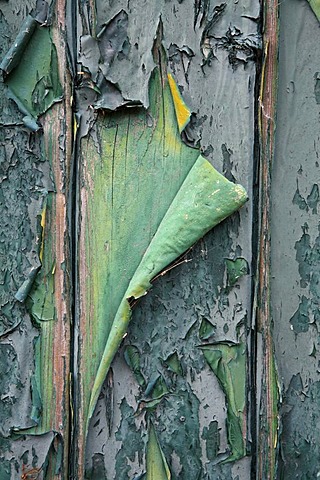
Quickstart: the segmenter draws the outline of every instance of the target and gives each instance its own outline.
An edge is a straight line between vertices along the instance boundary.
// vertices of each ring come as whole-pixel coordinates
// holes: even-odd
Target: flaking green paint
[[[219,450],[220,444],[220,436],[218,422],[216,421],[211,421],[208,427],[204,427],[201,438],[205,440],[206,446],[206,452],[208,460],[212,461],[216,460]]]
[[[140,359],[140,355],[141,355],[138,349],[138,348],[133,345],[127,345],[124,352],[124,356],[125,360],[128,365],[133,371],[139,384],[142,386],[146,385],[145,384],[145,380],[141,372]]]
[[[127,329],[131,314],[130,303],[144,295],[151,287],[151,280],[209,230],[243,204],[246,200],[246,195],[242,187],[233,184],[220,175],[197,151],[186,146],[180,139],[171,93],[166,77],[156,69],[150,84],[150,110],[125,114],[119,113],[110,114],[103,122],[97,133],[99,141],[99,165],[95,159],[97,154],[96,146],[92,140],[83,140],[83,154],[87,164],[83,169],[83,181],[87,183],[88,195],[86,214],[91,221],[85,232],[88,270],[87,283],[87,304],[91,306],[90,321],[96,333],[94,345],[89,337],[87,347],[84,343],[82,353],[84,371],[83,375],[84,403],[87,419],[91,417],[103,382],[115,354]],[[92,348],[97,353],[93,359]],[[91,396],[88,406],[89,392]]]
[[[234,286],[241,277],[248,274],[249,272],[248,263],[244,258],[238,257],[240,258],[232,259],[227,259],[225,260],[227,269],[227,280],[228,286]]]
[[[63,93],[58,74],[58,62],[56,49],[52,41],[49,28],[40,26],[32,17],[28,17],[30,20],[30,30],[28,36],[22,35],[16,39],[16,44],[22,44],[20,49],[12,53],[9,51],[7,57],[5,57],[0,67],[7,74],[6,79],[11,98],[15,101],[19,109],[25,116],[23,120],[26,126],[34,130],[38,130],[37,118],[52,106],[56,102],[61,100]],[[6,59],[18,57],[12,66]],[[22,32],[27,29],[23,25]]]
[[[159,444],[153,424],[150,421],[148,441],[147,443],[146,460],[146,480],[171,480],[171,473],[164,455],[162,450]]]
[[[320,21],[320,1],[318,0],[308,0],[311,7],[319,21]]]
[[[210,367],[216,375],[223,390],[226,395],[227,411],[227,420],[228,442],[231,450],[230,455],[224,462],[230,462],[245,456],[245,441],[246,433],[245,429],[244,416],[246,405],[246,347],[244,344],[234,345],[223,343],[218,343],[200,347]]]

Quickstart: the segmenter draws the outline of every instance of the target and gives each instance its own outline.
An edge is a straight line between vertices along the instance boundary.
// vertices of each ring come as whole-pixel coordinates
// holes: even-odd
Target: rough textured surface
[[[91,479],[99,467],[110,478],[130,479],[145,472],[145,453],[147,441],[146,418],[152,416],[158,440],[170,469],[172,478],[248,478],[250,474],[250,459],[223,464],[232,451],[226,405],[228,400],[198,346],[203,342],[239,342],[242,337],[250,353],[251,281],[247,265],[251,265],[251,229],[252,207],[249,203],[242,211],[206,237],[171,271],[157,279],[148,298],[141,300],[135,308],[131,327],[101,394],[89,433],[87,449],[86,476]],[[239,182],[246,186],[252,200],[254,129],[255,63],[260,47],[258,29],[259,2],[218,4],[201,2],[164,3],[97,2],[97,29],[101,41],[98,47],[93,39],[92,6],[81,6],[83,35],[79,34],[80,70],[84,72],[78,94],[99,108],[117,109],[127,101],[149,106],[148,82],[155,65],[151,50],[161,17],[163,28],[163,42],[169,61],[169,68],[179,87],[184,99],[194,113],[183,137],[188,144],[199,147],[230,180]],[[97,116],[79,100],[80,132],[85,135]],[[97,127],[90,133],[99,153],[99,143],[105,134],[99,125],[107,123],[98,116]],[[245,449],[250,449],[249,419],[245,410],[242,428]],[[244,389],[250,372],[248,368],[241,381]],[[91,219],[82,218],[82,230]],[[97,62],[99,57],[105,59],[97,69]],[[111,114],[107,118],[118,118]]]
[[[316,478],[320,472],[319,455],[319,429],[314,427],[318,424],[319,398],[319,225],[319,138],[319,105],[317,101],[317,78],[320,67],[318,47],[320,37],[319,24],[307,3],[295,0],[281,4],[279,76],[279,94],[276,150],[272,184],[272,299],[276,353],[283,393],[281,451],[279,479],[301,479]]]
[[[75,92],[71,95],[65,60],[64,27],[64,2],[0,2],[1,60],[29,14],[33,15],[30,49],[34,54],[33,62],[15,63],[22,53],[19,45],[11,53],[2,67],[16,94],[24,86],[27,97],[15,104],[6,97],[7,87],[1,82],[0,156],[0,202],[3,228],[0,234],[1,334],[0,346],[1,448],[0,478],[64,478],[70,446],[74,463],[72,476],[77,477],[78,445],[84,445],[79,388],[84,373],[78,348],[94,331],[91,323],[85,332],[79,304],[84,299],[90,315],[97,304],[102,311],[105,305],[75,281],[72,295],[68,285],[78,260],[82,275],[86,274],[84,251],[77,244],[76,227],[90,239],[86,248],[108,250],[108,243],[96,247],[97,231],[89,230],[100,212],[98,208],[87,212],[79,200],[86,201],[92,186],[80,178],[89,147],[95,154],[95,171],[103,166],[101,153],[108,142],[108,162],[112,165],[112,152],[128,139],[117,126],[122,119],[144,118],[146,132],[154,126],[145,109],[153,106],[147,89],[155,68],[152,46],[161,23],[168,68],[192,114],[182,112],[178,125],[184,144],[198,148],[223,175],[245,186],[251,200],[243,209],[206,236],[155,280],[149,296],[131,304],[134,308],[132,323],[105,380],[89,430],[86,457],[86,478],[91,479],[225,479],[244,480],[256,474],[251,464],[253,396],[262,407],[261,420],[270,410],[269,396],[274,370],[268,379],[260,368],[266,351],[273,371],[272,355],[271,329],[259,325],[257,357],[250,356],[255,347],[251,292],[255,262],[252,258],[252,243],[254,190],[257,185],[253,157],[257,136],[253,125],[257,106],[256,70],[261,58],[259,1],[227,2],[192,0],[148,2],[142,1],[71,1],[67,4],[69,52]],[[272,180],[272,232],[271,299],[279,377],[283,392],[281,449],[278,478],[313,478],[319,474],[319,434],[312,426],[317,423],[320,392],[318,356],[319,284],[319,124],[320,84],[317,46],[319,1],[292,0],[281,5],[280,75],[276,151]],[[275,418],[270,428],[260,429],[265,441],[261,478],[271,478],[276,467],[271,443],[277,436]],[[69,446],[69,348],[74,348],[74,420],[73,443]],[[71,154],[71,136],[74,136],[73,182],[68,212],[73,240],[71,256],[67,240],[67,209]],[[70,340],[70,304],[75,293],[74,337]],[[131,148],[138,152],[145,137],[141,133]],[[255,393],[252,373],[255,360],[259,377]],[[273,463],[271,471],[265,462],[270,451]],[[260,96],[261,113],[269,115],[263,100]],[[94,341],[104,344],[98,330]],[[270,46],[264,45],[264,56],[270,55]],[[75,112],[74,124],[69,111],[72,104]],[[104,176],[94,177],[95,188]],[[272,129],[273,117],[264,124]]]
[[[65,120],[67,108],[64,102],[56,104],[61,98],[61,87],[57,96],[53,92],[60,81],[65,84],[65,50],[60,35],[64,22],[64,2],[57,2],[60,14],[55,15],[54,27],[48,28],[51,10],[47,2],[2,2],[0,6],[0,23],[2,68],[6,82],[0,82],[1,120],[0,126],[1,146],[1,295],[1,340],[0,344],[1,356],[1,478],[5,479],[38,477],[62,478],[68,462],[62,465],[63,449],[67,460],[69,418],[68,393],[69,350],[68,301],[65,265],[66,237],[66,187],[65,152],[67,141]],[[21,26],[30,13],[34,19],[31,23],[36,23],[23,47],[14,39],[21,38]],[[22,95],[18,101],[8,100],[10,80],[16,95]],[[29,48],[28,56],[34,54],[31,62],[21,61],[23,52]],[[25,118],[28,113],[39,117],[37,125]],[[14,41],[15,46],[8,57],[3,58]],[[57,51],[62,54],[57,64]]]

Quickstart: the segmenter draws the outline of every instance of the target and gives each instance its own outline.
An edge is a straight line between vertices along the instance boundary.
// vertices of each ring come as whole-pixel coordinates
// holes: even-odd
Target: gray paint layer
[[[316,478],[320,471],[319,453],[320,433],[316,426],[319,422],[319,305],[320,298],[319,285],[320,240],[319,233],[319,153],[320,149],[319,108],[316,95],[317,75],[320,70],[319,49],[320,32],[317,20],[306,2],[292,0],[281,3],[278,112],[276,148],[272,182],[272,278],[271,287],[276,355],[283,392],[283,430],[281,438],[281,459],[279,479],[299,479]]]

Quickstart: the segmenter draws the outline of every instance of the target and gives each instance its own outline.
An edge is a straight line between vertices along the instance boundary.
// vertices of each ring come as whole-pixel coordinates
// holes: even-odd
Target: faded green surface
[[[319,234],[319,107],[315,85],[320,66],[318,48],[320,39],[319,24],[306,2],[294,0],[281,4],[280,29],[279,85],[277,135],[272,192],[272,268],[271,297],[279,378],[283,389],[282,432],[280,439],[280,452],[279,479],[287,480],[316,478],[319,473],[320,444],[319,419],[319,268],[320,263]]]
[[[126,116],[122,114],[110,116],[99,132],[100,144],[100,166],[96,168],[96,147],[92,142],[85,151],[86,167],[82,176],[87,185],[89,195],[83,206],[90,225],[85,235],[87,265],[86,292],[93,299],[83,307],[88,309],[86,316],[96,333],[87,336],[88,346],[81,349],[84,395],[83,399],[85,412],[89,394],[91,394],[89,410],[85,415],[91,417],[108,370],[122,339],[126,332],[130,317],[130,304],[148,291],[154,277],[189,248],[211,228],[229,215],[246,201],[245,190],[223,178],[196,150],[184,145],[180,139],[170,88],[165,77],[156,72],[150,84],[151,109]],[[97,218],[91,214],[95,211],[100,213]],[[93,242],[95,255],[91,255]],[[130,199],[135,195],[135,203]]]
[[[213,371],[209,368],[198,345],[207,340],[238,342],[241,335],[249,329],[251,282],[246,263],[251,263],[251,203],[242,212],[217,230],[217,238],[213,235],[207,237],[164,276],[157,278],[149,295],[135,305],[124,352],[120,351],[113,364],[113,397],[111,401],[107,384],[103,387],[89,430],[87,450],[87,472],[92,471],[94,454],[103,453],[107,477],[123,479],[140,478],[144,471],[145,459],[141,454],[141,442],[147,442],[142,424],[147,411],[153,415],[158,438],[174,479],[205,478],[249,478],[250,458],[227,464],[220,463],[231,454],[227,436],[226,398]],[[259,17],[259,2],[245,2],[238,6],[226,5],[223,13],[213,4],[199,4],[189,1],[180,5],[164,2],[109,3],[97,2],[97,27],[101,40],[98,51],[90,36],[96,27],[89,29],[85,17],[92,18],[90,5],[81,4],[83,34],[78,41],[79,62],[96,83],[99,69],[108,83],[98,84],[104,88],[103,103],[86,76],[79,91],[80,135],[95,120],[86,104],[115,109],[131,100],[153,108],[152,99],[148,94],[148,84],[154,64],[151,49],[158,28],[160,12],[163,25],[163,43],[169,58],[169,66],[185,101],[197,114],[183,134],[184,141],[198,146],[213,160],[213,164],[232,181],[244,182],[250,191],[252,187],[253,113],[255,70],[255,51],[259,46],[256,24],[245,16]],[[82,140],[82,164],[89,159],[88,148],[101,158],[101,152],[106,152],[109,159],[114,158],[114,170],[119,169],[118,151],[127,144],[128,155],[138,155],[149,129],[155,129],[153,118],[146,118],[143,135],[135,133],[135,142],[130,141],[144,112],[129,109],[99,117],[89,137]],[[95,264],[80,259],[80,266],[89,288],[84,303],[99,301],[101,319],[109,306],[100,300],[119,288],[118,276],[124,277],[129,269],[129,261],[122,260],[126,271],[116,273],[104,283],[96,277],[95,284],[109,285],[98,295],[93,293],[95,288],[90,280],[94,269],[102,271],[106,262]],[[97,178],[105,173],[105,161],[89,161],[95,168],[81,167],[88,182],[80,181],[79,196],[84,205],[90,205]],[[79,314],[79,360],[86,342],[88,351],[101,348],[97,343],[105,323],[97,331],[90,320],[90,327],[80,329],[84,311]],[[105,206],[88,209],[88,215],[81,214],[82,231],[88,239],[94,219]],[[220,436],[215,459],[211,439],[204,440],[205,432],[215,418],[219,422]],[[141,238],[133,224],[142,222],[150,207],[147,201],[141,211],[127,216],[133,238]],[[143,186],[139,184],[131,195],[135,203],[129,207],[133,212],[139,208],[139,199]],[[107,222],[100,218],[93,235],[104,236]],[[132,412],[131,427],[126,430],[128,438],[123,435],[124,425],[128,425],[127,409]],[[98,251],[101,258],[108,257],[109,241]],[[87,246],[87,254],[97,250],[97,244],[91,241]],[[119,196],[131,194],[120,181]],[[235,269],[229,268],[228,279],[226,258],[235,264]],[[140,171],[146,160],[143,153],[138,161]],[[88,321],[96,316],[92,308],[86,314]],[[154,173],[154,195],[160,187]],[[160,168],[155,158],[150,173]],[[169,164],[167,182],[173,182]],[[207,460],[207,443],[211,461]],[[82,102],[85,94],[89,104]],[[166,116],[166,131],[170,116]],[[132,248],[127,248],[129,260]],[[128,406],[124,416],[124,401]],[[119,89],[117,95],[111,84]],[[248,371],[243,388],[248,382]],[[109,37],[112,48],[107,47]],[[231,101],[230,90],[235,93]],[[169,143],[169,134],[164,140]],[[244,443],[248,445],[247,434]]]

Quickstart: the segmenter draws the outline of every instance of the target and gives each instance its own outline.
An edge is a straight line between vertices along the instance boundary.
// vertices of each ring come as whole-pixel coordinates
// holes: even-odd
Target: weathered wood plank
[[[80,459],[83,453],[85,429],[82,422],[98,362],[98,353],[103,347],[107,327],[102,317],[110,307],[108,303],[119,287],[119,281],[101,280],[107,270],[109,241],[106,235],[110,220],[111,200],[103,192],[105,168],[119,168],[118,152],[122,147],[135,156],[144,148],[144,139],[153,122],[152,103],[144,134],[139,134],[139,124],[145,114],[143,108],[149,106],[148,86],[151,73],[155,66],[152,50],[161,15],[164,47],[170,71],[177,82],[187,104],[195,114],[184,138],[188,143],[201,148],[217,168],[229,178],[245,185],[251,199],[244,209],[207,237],[184,258],[181,265],[156,281],[149,298],[141,301],[135,308],[130,330],[104,386],[89,430],[86,468],[88,478],[130,478],[144,471],[147,434],[145,407],[138,418],[134,416],[146,386],[139,386],[136,376],[151,385],[158,373],[158,389],[171,389],[155,407],[156,434],[174,478],[249,478],[251,457],[239,458],[250,452],[250,407],[247,401],[239,414],[241,427],[232,422],[232,411],[225,408],[230,401],[231,389],[224,376],[217,377],[207,363],[199,345],[204,342],[216,342],[215,351],[224,342],[244,343],[244,357],[251,352],[251,277],[247,276],[251,263],[251,248],[255,96],[255,72],[260,46],[258,31],[259,2],[246,2],[239,5],[229,4],[217,6],[188,1],[180,5],[166,2],[146,3],[96,2],[97,27],[90,25],[91,7],[81,6],[83,32],[79,31],[79,71],[85,72],[79,91],[79,136],[84,135],[81,146],[79,193],[80,210],[79,279],[79,300],[81,304],[78,321],[80,377],[78,392],[78,436]],[[239,368],[237,396],[249,398],[249,370],[233,360],[230,377]],[[111,110],[129,103],[140,104],[140,114],[134,110],[94,115],[89,103]],[[139,207],[139,187],[131,194],[120,181],[116,195],[131,195],[137,211],[129,220],[129,228],[136,216],[145,215]],[[123,357],[130,363],[128,352],[138,354],[141,372],[131,372]],[[98,58],[104,80],[99,83],[103,97],[93,91],[91,81],[98,82]],[[236,349],[220,347],[227,365]],[[156,171],[157,154],[150,161],[150,174]],[[237,459],[235,463],[218,464],[233,454]],[[99,184],[101,201],[92,207]],[[78,475],[83,474],[81,460],[76,460]],[[92,36],[101,31],[99,47]],[[132,239],[138,241],[139,233],[132,227]],[[144,160],[137,161],[137,178]],[[163,182],[161,175],[156,175],[155,184]],[[126,135],[121,125],[127,117]],[[184,371],[181,378],[172,368]],[[90,366],[85,351],[90,352]],[[96,124],[87,136],[88,127]],[[173,362],[174,367],[167,365],[166,361]],[[87,103],[81,102],[85,94]]]
[[[6,419],[3,425],[3,444],[7,446],[2,452],[1,479],[17,478],[38,472],[39,478],[66,478],[68,469],[69,430],[70,312],[70,265],[67,217],[67,205],[69,190],[71,135],[70,81],[66,65],[65,26],[65,2],[59,0],[52,11],[32,10],[33,2],[12,2],[0,5],[3,42],[2,58],[14,40],[24,19],[31,13],[34,29],[16,59],[14,70],[4,75],[7,86],[2,83],[1,98],[3,105],[1,123],[5,163],[1,186],[3,227],[2,234],[3,260],[2,317],[16,323],[7,326],[1,339],[1,350],[10,350],[12,364],[10,368],[14,376],[9,383],[17,392],[9,393],[7,407],[2,412]],[[51,75],[60,80],[64,94],[62,100],[55,96],[54,84],[39,73],[32,85],[33,68],[44,71],[47,54],[51,63]],[[15,96],[23,95],[18,110],[14,102],[5,98],[9,88],[14,89]],[[43,44],[37,44],[34,50],[30,47],[34,41],[34,34],[46,39]],[[45,98],[52,96],[54,105],[48,109]],[[27,116],[32,111],[39,117],[32,119]],[[47,92],[42,90],[41,82],[46,82]],[[28,92],[31,92],[31,103],[27,103]],[[2,360],[9,367],[8,357]]]
[[[275,156],[272,183],[272,234],[271,297],[277,361],[279,369],[279,377],[283,391],[281,450],[279,470],[279,477],[285,479],[316,478],[319,474],[319,384],[319,183],[320,179],[319,164],[320,137],[319,116],[319,22],[307,3],[294,0],[281,3],[280,16],[279,88]],[[317,2],[309,2],[315,6]]]

